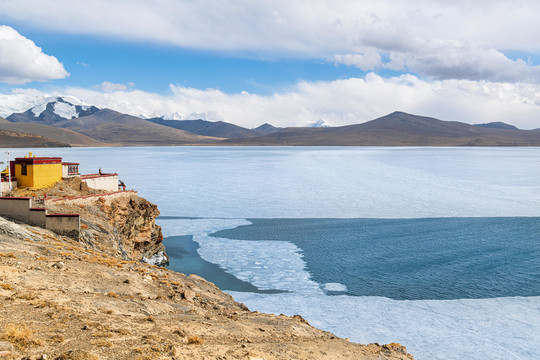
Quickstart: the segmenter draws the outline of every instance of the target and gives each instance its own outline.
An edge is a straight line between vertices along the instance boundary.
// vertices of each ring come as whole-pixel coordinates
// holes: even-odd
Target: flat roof
[[[58,164],[62,163],[62,158],[60,157],[18,157],[20,158],[15,158],[14,162],[17,164],[23,164],[21,163],[30,164]]]

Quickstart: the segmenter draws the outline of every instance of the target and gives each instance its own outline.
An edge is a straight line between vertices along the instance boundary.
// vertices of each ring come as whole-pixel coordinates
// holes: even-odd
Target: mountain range
[[[278,128],[266,123],[252,130],[222,121],[192,120],[167,120],[158,117],[145,119],[108,109],[101,109],[72,97],[51,98],[21,113],[15,113],[4,119],[0,117],[0,147],[81,146],[185,145],[243,145],[334,146],[536,146],[540,146],[540,131],[521,130],[511,125],[500,122],[472,125],[455,121],[445,121],[433,118],[397,112],[363,123],[337,127],[329,127],[321,119],[309,127]]]

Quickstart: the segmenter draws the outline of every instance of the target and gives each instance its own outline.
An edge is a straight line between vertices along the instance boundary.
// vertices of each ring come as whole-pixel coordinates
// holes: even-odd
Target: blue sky
[[[247,91],[251,93],[268,94],[296,84],[299,80],[326,81],[357,76],[363,76],[366,72],[354,67],[335,64],[324,59],[307,59],[291,57],[275,58],[248,56],[194,49],[187,49],[170,45],[120,41],[112,39],[70,35],[32,30],[17,30],[20,34],[32,40],[47,54],[53,54],[63,65],[70,74],[69,78],[55,80],[52,84],[58,86],[68,85],[86,87],[91,87],[104,81],[123,83],[133,82],[139,89],[161,93],[168,91],[170,82],[200,89],[217,88],[228,93]],[[41,83],[31,82],[23,87],[47,89],[52,83]],[[4,23],[13,27],[17,24]]]
[[[73,95],[88,103],[136,115],[184,118],[202,117],[212,120],[223,120],[250,127],[267,121],[280,126],[302,126],[321,120],[335,126],[367,121],[397,110],[470,123],[504,121],[525,128],[540,128],[540,43],[536,36],[540,30],[535,14],[540,13],[540,3],[530,0],[505,0],[450,3],[436,0],[377,1],[254,1],[198,1],[162,0],[155,2],[136,0],[95,0],[91,4],[75,0],[0,0],[0,115],[7,116],[48,96]]]

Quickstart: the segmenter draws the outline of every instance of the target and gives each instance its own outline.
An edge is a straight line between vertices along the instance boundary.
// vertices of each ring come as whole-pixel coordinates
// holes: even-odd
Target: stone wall
[[[51,214],[46,216],[46,228],[58,234],[66,236],[77,239],[79,238],[80,226],[80,218],[78,214]]]
[[[0,197],[0,216],[7,219],[17,221],[34,226],[38,226],[78,240],[80,231],[80,222],[78,214],[47,214],[46,208],[32,208],[32,199],[25,197]]]
[[[0,197],[0,216],[13,220],[28,223],[30,222],[30,209],[32,205],[32,198],[22,197],[13,198],[11,197]]]

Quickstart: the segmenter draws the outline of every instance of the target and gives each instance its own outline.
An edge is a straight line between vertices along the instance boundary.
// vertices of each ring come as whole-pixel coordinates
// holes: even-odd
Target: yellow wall
[[[62,179],[62,167],[61,162],[57,164],[27,164],[27,175],[21,175],[22,165],[17,163],[15,166],[15,175],[19,187],[23,188],[27,187],[32,188],[43,188],[54,184]]]

